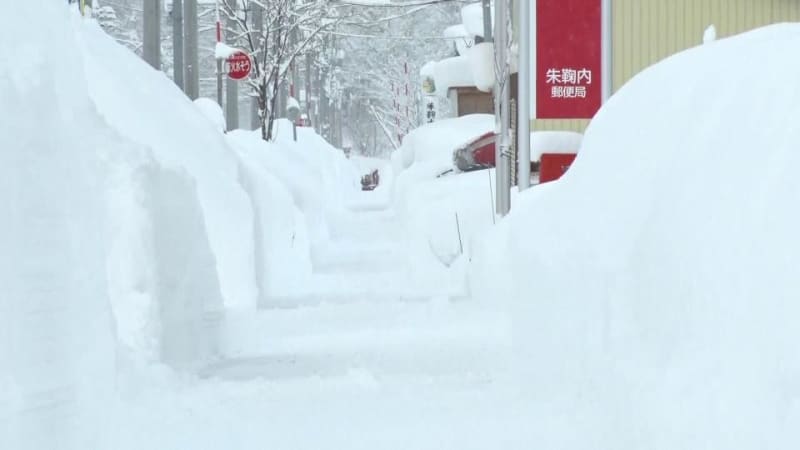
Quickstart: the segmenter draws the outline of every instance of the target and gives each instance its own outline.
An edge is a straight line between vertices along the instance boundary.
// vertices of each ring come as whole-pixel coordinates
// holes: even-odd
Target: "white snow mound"
[[[785,56],[800,47],[800,25],[777,25],[680,53],[641,73],[611,98],[588,127],[578,159],[560,181],[524,193],[514,207],[500,260],[493,261],[513,274],[515,333],[522,378],[530,389],[534,440],[540,448],[578,449],[709,448],[744,449],[788,448],[800,441],[800,355],[797,351],[800,284],[798,269],[800,214],[797,208],[800,129],[800,88],[790,80],[800,79],[800,61]]]

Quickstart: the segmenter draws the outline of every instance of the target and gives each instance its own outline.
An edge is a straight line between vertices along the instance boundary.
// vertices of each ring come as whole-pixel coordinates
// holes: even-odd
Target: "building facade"
[[[724,38],[770,24],[800,21],[800,0],[609,0],[611,4],[611,67],[612,93],[620,89],[628,80],[647,67],[669,56],[702,43],[705,30],[710,26],[714,25],[718,39]],[[564,130],[583,131],[588,124],[589,120],[536,120],[532,127],[537,130]]]

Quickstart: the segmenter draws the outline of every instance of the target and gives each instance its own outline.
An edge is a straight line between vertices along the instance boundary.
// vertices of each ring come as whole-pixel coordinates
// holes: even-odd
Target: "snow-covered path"
[[[223,349],[230,358],[201,371],[203,376],[235,379],[258,378],[266,379],[338,375],[353,370],[363,370],[385,379],[401,377],[457,377],[462,373],[465,379],[490,379],[505,363],[508,347],[508,323],[500,314],[465,301],[451,302],[446,299],[434,298],[413,289],[405,279],[407,260],[399,238],[402,231],[398,220],[390,210],[358,207],[372,200],[368,194],[362,194],[364,201],[356,202],[352,211],[331,220],[332,240],[314,251],[314,281],[307,291],[294,297],[271,300],[270,305],[256,313],[229,313],[223,328]]]
[[[134,448],[404,449],[464,449],[509,448],[515,440],[511,430],[522,416],[516,409],[509,370],[510,344],[508,319],[496,310],[467,301],[429,298],[405,285],[403,274],[408,263],[399,240],[400,225],[390,210],[376,208],[374,203],[366,209],[358,201],[351,211],[331,221],[332,242],[314,252],[315,284],[298,297],[281,299],[255,313],[228,313],[222,330],[223,350],[227,358],[201,370],[197,379],[186,387],[186,380],[181,380],[179,397],[164,411],[163,392],[131,400],[135,416],[126,422],[137,424],[131,437]]]

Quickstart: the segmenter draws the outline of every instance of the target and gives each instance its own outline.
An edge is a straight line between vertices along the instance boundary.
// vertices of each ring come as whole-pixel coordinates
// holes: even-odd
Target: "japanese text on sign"
[[[559,69],[551,68],[546,70],[546,84],[551,85],[550,94],[550,98],[586,98],[587,94],[587,86],[592,84],[592,71],[585,68],[580,69],[566,68]]]
[[[250,60],[238,60],[236,61],[229,62],[229,71],[234,72],[250,72]]]
[[[536,54],[536,117],[540,119],[592,119],[602,104],[603,82],[602,64],[603,50],[603,21],[602,8],[603,0],[536,0]]]

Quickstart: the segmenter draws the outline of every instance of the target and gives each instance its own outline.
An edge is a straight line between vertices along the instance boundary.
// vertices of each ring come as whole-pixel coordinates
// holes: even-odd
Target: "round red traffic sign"
[[[239,50],[226,59],[228,77],[235,80],[241,80],[247,78],[251,71],[252,64],[249,56],[246,52]]]

